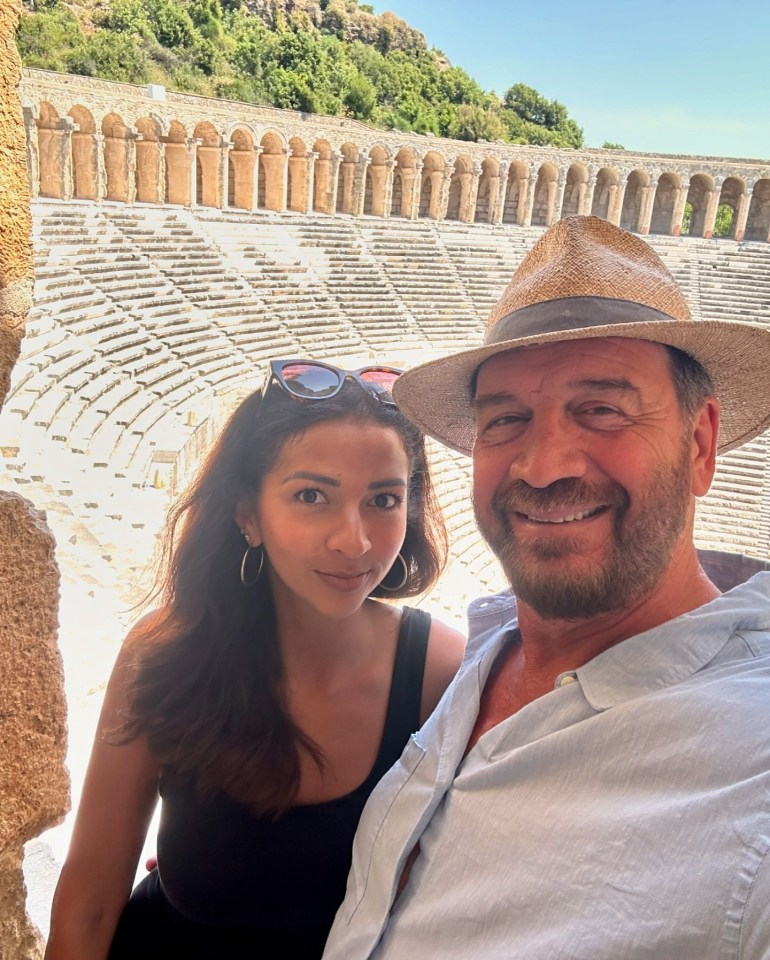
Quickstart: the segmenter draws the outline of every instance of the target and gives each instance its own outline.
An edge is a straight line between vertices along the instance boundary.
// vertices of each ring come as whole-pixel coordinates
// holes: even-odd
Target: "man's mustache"
[[[499,517],[505,518],[514,512],[529,515],[547,511],[567,511],[599,506],[616,507],[623,511],[628,504],[628,495],[620,485],[613,483],[599,485],[587,483],[579,478],[564,478],[553,482],[546,488],[536,488],[521,480],[513,481],[495,492],[491,502],[491,509]]]

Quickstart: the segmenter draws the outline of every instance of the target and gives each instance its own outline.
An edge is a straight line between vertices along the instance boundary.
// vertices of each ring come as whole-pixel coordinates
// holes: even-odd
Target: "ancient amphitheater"
[[[34,301],[2,416],[2,488],[22,494],[47,513],[61,573],[60,639],[70,711],[70,767],[77,786],[100,693],[167,507],[235,400],[262,380],[265,358],[282,355],[329,357],[347,363],[371,357],[405,366],[445,350],[477,343],[487,310],[526,251],[546,226],[571,213],[594,213],[648,237],[686,291],[696,317],[770,322],[770,162],[456,142],[380,131],[340,118],[317,117],[25,69],[20,86],[34,245]],[[770,558],[770,437],[764,436],[726,457],[697,521],[700,546]],[[452,563],[441,588],[423,602],[460,623],[467,599],[503,586],[496,564],[478,538],[468,504],[468,466],[462,457],[434,448],[435,470],[452,542]],[[34,917],[41,923],[50,891],[33,871]],[[730,209],[731,236],[713,237],[718,207]],[[59,857],[64,833],[58,833],[36,855]],[[679,236],[687,204],[690,235]]]

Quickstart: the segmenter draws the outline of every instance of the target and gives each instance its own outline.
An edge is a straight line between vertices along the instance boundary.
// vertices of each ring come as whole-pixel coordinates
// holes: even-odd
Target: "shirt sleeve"
[[[770,960],[770,846],[764,856],[755,875],[747,902],[740,934],[739,960]]]

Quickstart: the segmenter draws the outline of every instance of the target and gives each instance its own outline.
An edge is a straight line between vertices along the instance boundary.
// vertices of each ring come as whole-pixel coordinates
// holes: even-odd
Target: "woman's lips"
[[[370,570],[354,573],[336,573],[316,571],[320,578],[328,585],[339,592],[344,593],[349,593],[354,592],[360,588],[368,578]]]

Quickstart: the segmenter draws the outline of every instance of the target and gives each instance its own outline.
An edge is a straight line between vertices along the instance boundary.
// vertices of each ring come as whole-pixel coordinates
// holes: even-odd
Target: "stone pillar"
[[[127,177],[127,203],[134,203],[136,198],[136,172],[137,168],[136,149],[136,142],[143,140],[142,135],[138,133],[135,128],[128,128],[126,135],[126,155]]]
[[[649,185],[644,188],[644,193],[642,201],[637,229],[640,234],[645,235],[649,235],[654,202],[659,177],[651,177]]]
[[[438,221],[441,207],[441,197],[443,182],[443,174],[441,170],[431,170],[428,175],[431,186],[430,201],[427,212],[427,217]],[[424,180],[425,174],[422,175]]]
[[[383,216],[389,219],[391,213],[394,178],[394,173],[397,162],[393,159],[388,159],[384,165],[386,169],[383,199]]]
[[[282,162],[278,164],[280,171],[281,182],[280,199],[280,205],[277,212],[285,212],[287,208],[288,196],[288,160],[290,152],[288,148],[284,147],[281,154]]]
[[[305,160],[306,165],[305,184],[305,207],[303,212],[307,215],[313,214],[313,202],[315,187],[315,164],[319,157],[319,152],[308,151]]]
[[[96,199],[98,203],[106,197],[107,187],[107,179],[105,159],[105,138],[103,134],[99,133],[93,135],[96,158]]]
[[[229,206],[229,162],[230,152],[233,148],[234,144],[223,136],[219,144],[220,156],[219,154],[218,176],[218,206],[222,209],[227,209]]]
[[[386,196],[388,180],[391,174],[387,162],[379,164],[370,165],[369,172],[372,183],[372,192],[371,215],[381,217],[385,217],[386,205]],[[365,209],[364,205],[361,209]]]
[[[40,115],[38,105],[23,107],[23,116],[25,131],[27,170],[29,188],[31,197],[36,198],[39,194],[40,178],[39,155],[38,130],[36,121]]]
[[[719,202],[721,195],[722,181],[717,181],[714,187],[707,195],[707,200],[704,218],[703,237],[709,239],[714,236],[715,223],[718,210]]]
[[[613,184],[610,188],[610,199],[608,207],[608,221],[618,227],[621,221],[624,198],[628,182],[626,178],[620,180],[619,184]]]
[[[158,152],[158,204],[164,204],[166,199],[166,143],[159,139],[157,146]]]
[[[440,194],[437,215],[437,219],[441,220],[445,220],[447,214],[450,188],[453,174],[453,170],[450,166],[446,166],[442,172],[440,190]]]
[[[523,226],[531,226],[537,182],[537,177],[533,176],[533,172],[530,168],[530,173],[528,177],[523,180],[520,187],[518,208],[517,215],[517,222]]]
[[[363,215],[365,200],[366,174],[367,170],[371,163],[371,157],[362,155],[357,159],[353,176],[352,197],[352,202],[351,209],[354,216],[359,217]]]
[[[185,144],[189,157],[189,190],[187,204],[191,207],[200,203],[197,193],[197,155],[198,149],[202,144],[202,140],[199,138],[186,138]]]
[[[683,184],[677,189],[673,206],[671,222],[669,232],[670,235],[677,237],[681,235],[681,228],[687,196],[689,189],[689,184]]]
[[[264,148],[260,145],[256,145],[254,151],[254,164],[252,172],[252,195],[251,208],[253,212],[259,209],[259,182],[260,160]]]
[[[411,195],[409,209],[409,220],[417,220],[419,217],[419,210],[421,193],[422,177],[423,162],[418,159],[415,164],[414,175],[411,186]]]
[[[510,168],[510,161],[505,160],[500,161],[499,172],[499,179],[497,193],[495,199],[494,213],[490,217],[490,222],[496,224],[501,224],[503,219],[505,203],[505,199],[508,185],[508,176]]]
[[[471,174],[464,174],[461,176],[462,186],[462,192],[460,206],[460,221],[468,223],[473,223],[475,219],[475,209],[477,198],[479,183],[482,171],[481,163],[475,162],[474,166]]]
[[[338,151],[332,151],[330,163],[329,205],[328,213],[336,215],[337,205],[337,199],[339,184],[339,170],[342,159],[342,154]]]
[[[561,218],[561,213],[566,186],[566,172],[560,168],[557,180],[549,182],[548,211],[546,225],[549,227]]]
[[[591,214],[596,184],[595,172],[590,172],[588,182],[584,185],[585,189],[581,197],[578,214],[587,216]]]
[[[746,191],[740,195],[735,217],[734,239],[739,242],[744,239],[753,191],[754,183],[746,185]]]

